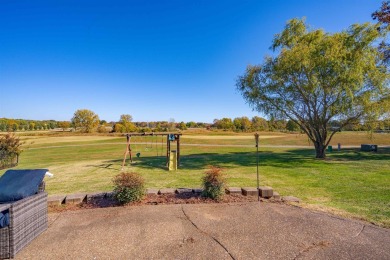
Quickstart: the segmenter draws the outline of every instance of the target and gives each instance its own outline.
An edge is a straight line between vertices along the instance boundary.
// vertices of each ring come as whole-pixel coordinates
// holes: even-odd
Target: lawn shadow
[[[349,148],[343,149],[340,151],[334,151],[330,153],[327,154],[329,159],[331,160],[338,161],[350,161],[371,160],[384,160],[389,161],[390,159],[390,148],[381,148],[379,147],[377,152],[364,152],[360,151],[360,148]]]
[[[184,155],[180,156],[180,169],[195,169],[193,170],[203,169],[210,165],[223,167],[223,168],[250,167],[256,167],[256,151],[253,152],[241,152],[217,153],[200,153]],[[299,164],[301,167],[305,161],[312,160],[313,156],[313,152],[306,149],[285,152],[259,151],[259,161],[262,166],[287,167],[286,164]],[[157,168],[167,170],[165,157],[152,157],[140,157],[135,159],[131,165],[127,159],[126,166],[133,165],[140,168],[149,169]],[[105,168],[110,164],[121,164],[123,160],[120,159],[114,160],[105,161],[100,167]]]
[[[327,154],[327,160],[315,159],[314,149],[294,149],[282,152],[278,151],[259,151],[259,165],[263,167],[265,166],[285,168],[290,167],[311,167],[315,164],[321,164],[333,161],[348,161],[371,160],[390,160],[390,148],[383,148],[376,152],[362,152],[358,149],[344,149],[341,151],[334,151]],[[251,152],[239,152],[217,153],[204,153],[188,154],[180,156],[180,169],[199,170],[211,165],[225,168],[248,167],[256,167],[257,160],[255,151]],[[165,156],[155,157],[157,156],[150,156],[146,157],[136,157],[131,164],[128,159],[125,166],[133,166],[145,169],[159,169],[168,170],[166,164],[166,160]],[[114,164],[122,164],[122,159],[104,161],[101,165],[94,167],[105,168],[109,168]]]

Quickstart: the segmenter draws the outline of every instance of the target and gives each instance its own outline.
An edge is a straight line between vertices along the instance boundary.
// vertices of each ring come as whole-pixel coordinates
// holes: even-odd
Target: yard
[[[344,216],[362,219],[390,228],[390,148],[381,148],[378,153],[361,153],[358,148],[344,148],[340,151],[329,152],[327,160],[314,160],[314,152],[304,135],[277,133],[262,133],[260,141],[260,184],[271,186],[283,196],[292,195],[300,198],[303,206],[333,213]],[[240,135],[233,133],[188,132],[183,135],[182,140],[180,169],[175,172],[169,172],[165,169],[164,140],[154,137],[147,139],[139,138],[133,148],[133,153],[141,152],[139,159],[135,156],[133,164],[127,163],[125,170],[139,172],[145,179],[147,187],[161,188],[166,187],[200,187],[200,180],[205,168],[209,165],[224,167],[228,183],[230,187],[256,186],[256,156],[253,135],[249,134]],[[103,136],[63,135],[54,134],[50,135],[20,135],[25,142],[25,150],[21,156],[18,168],[47,168],[54,174],[54,178],[47,178],[47,190],[50,195],[83,192],[108,191],[112,189],[111,179],[120,172],[125,148],[125,138],[118,136]],[[371,142],[384,145],[390,145],[390,134],[376,134],[373,141],[368,140],[366,133],[339,133],[331,144],[335,146],[340,142],[346,147]]]

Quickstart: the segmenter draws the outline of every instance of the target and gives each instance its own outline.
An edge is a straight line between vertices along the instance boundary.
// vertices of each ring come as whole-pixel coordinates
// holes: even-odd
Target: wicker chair
[[[48,221],[47,194],[44,190],[44,183],[42,183],[38,193],[29,197],[7,204],[0,204],[0,212],[8,210],[10,218],[10,224],[8,227],[0,228],[0,259],[9,258],[14,258],[16,254],[33,240],[37,236],[47,229],[48,225]]]

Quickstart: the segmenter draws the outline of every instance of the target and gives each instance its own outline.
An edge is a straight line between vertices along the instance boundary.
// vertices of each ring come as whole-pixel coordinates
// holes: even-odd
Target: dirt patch
[[[193,204],[208,203],[206,204],[215,203],[226,203],[249,202],[254,202],[259,200],[256,196],[246,196],[233,194],[231,195],[225,195],[222,199],[218,201],[203,197],[199,194],[189,193],[183,193],[181,194],[175,194],[155,195],[153,194],[145,196],[143,200],[138,202],[131,203],[124,205],[120,205],[115,199],[111,198],[99,198],[90,200],[90,201],[79,204],[66,204],[59,206],[49,206],[49,213],[56,213],[66,211],[70,211],[83,209],[87,209],[124,206],[123,207],[137,206],[148,205],[171,204]],[[261,201],[265,201],[262,198]]]

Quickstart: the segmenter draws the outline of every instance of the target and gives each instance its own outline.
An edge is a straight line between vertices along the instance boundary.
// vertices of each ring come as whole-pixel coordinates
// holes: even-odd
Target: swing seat
[[[137,153],[136,154],[136,155],[138,159],[141,155],[141,153],[139,152]]]

